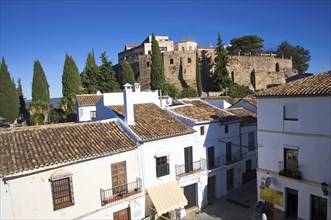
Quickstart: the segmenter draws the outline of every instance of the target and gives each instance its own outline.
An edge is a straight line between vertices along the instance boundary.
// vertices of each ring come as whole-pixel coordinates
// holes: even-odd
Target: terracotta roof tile
[[[198,100],[181,100],[184,102],[191,105],[178,106],[180,107],[172,108],[171,110],[178,114],[182,115],[185,117],[192,119],[196,121],[211,121],[217,119],[219,119],[219,117],[224,117],[232,115],[228,113],[210,105],[202,101]]]
[[[136,144],[122,129],[118,122],[113,122],[104,123],[98,122],[90,123],[51,125],[10,129],[0,132],[0,150],[1,154],[0,169],[0,176],[3,176],[40,168],[72,161],[78,161],[90,158],[94,158],[130,150],[136,148]]]
[[[243,120],[243,124],[245,125],[252,124],[256,124],[257,120],[256,113],[255,113],[244,108],[240,107],[241,108],[230,108],[225,110],[229,112],[230,112],[236,115],[237,116],[241,117]]]
[[[256,94],[257,97],[283,96],[314,96],[327,95],[331,95],[331,71],[322,73],[303,78],[286,84],[270,88],[262,91]]]
[[[163,110],[159,107],[154,104],[150,103],[143,104],[134,104],[134,116],[135,124],[129,126],[143,141],[148,141],[170,137],[185,134],[192,133],[195,131],[189,127],[182,122],[178,119]],[[119,115],[122,116],[124,115],[123,105],[114,105],[109,107]]]
[[[235,99],[229,96],[212,96],[208,97],[202,98],[202,100],[223,100],[229,103],[230,104],[234,104],[236,102]]]
[[[77,99],[78,106],[92,106],[96,105],[96,104],[102,96],[103,95],[96,95],[88,94],[86,95],[76,95],[76,99]]]

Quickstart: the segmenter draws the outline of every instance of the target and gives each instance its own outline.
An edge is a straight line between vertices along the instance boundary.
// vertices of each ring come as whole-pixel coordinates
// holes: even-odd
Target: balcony
[[[222,164],[226,166],[230,165],[242,160],[242,153],[239,151],[236,152],[231,154],[231,155],[229,154],[225,155],[221,155],[222,159]]]
[[[204,159],[200,159],[199,161],[191,162],[193,163],[188,163],[181,165],[176,165],[176,175],[177,177],[181,177],[192,174],[206,170],[206,160]]]
[[[107,204],[115,202],[131,196],[140,192],[141,192],[141,179],[139,178],[137,178],[137,180],[133,182],[115,187],[114,188],[106,189],[107,190],[100,189],[101,205],[103,206]]]
[[[298,170],[295,171],[285,170],[286,169],[279,171],[279,175],[282,176],[283,176],[295,179],[300,180],[302,179],[301,174],[302,173]]]

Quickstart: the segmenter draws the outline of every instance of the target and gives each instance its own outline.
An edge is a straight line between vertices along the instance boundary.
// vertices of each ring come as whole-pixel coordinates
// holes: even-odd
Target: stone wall
[[[274,58],[276,57],[270,55],[268,56],[230,56],[228,69],[230,77],[237,83],[241,85],[247,86],[251,89],[259,90],[265,88],[270,84],[283,84],[288,77],[295,75],[292,71],[292,60],[290,59]],[[196,51],[173,51],[169,52],[162,52],[163,56],[166,82],[176,85],[177,88],[181,89],[188,86],[196,88]],[[203,90],[206,91],[213,91],[212,83],[212,79],[214,68],[215,52],[212,50],[199,50],[199,59]],[[150,55],[139,56],[139,71],[136,65],[134,71],[141,85],[143,90],[150,88],[150,77],[151,59]]]

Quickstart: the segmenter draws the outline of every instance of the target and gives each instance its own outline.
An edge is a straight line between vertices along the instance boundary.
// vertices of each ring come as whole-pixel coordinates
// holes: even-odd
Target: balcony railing
[[[208,169],[210,170],[220,167],[221,163],[221,158],[220,156],[216,156],[215,158],[214,156],[214,163],[210,163],[212,162],[208,161]],[[209,158],[208,159],[209,161]]]
[[[199,161],[191,162],[193,163],[188,163],[181,165],[176,165],[176,176],[178,177],[187,175],[191,174],[205,170],[206,170],[206,160],[204,159],[200,159]]]
[[[286,169],[279,171],[279,175],[284,176],[295,179],[300,180],[302,179],[301,172],[299,170],[295,171],[285,170]]]
[[[242,160],[242,153],[240,151],[236,151],[238,152],[233,153],[230,155],[224,155],[220,156],[222,157],[222,164],[225,165],[230,165],[237,162]]]
[[[141,192],[141,179],[139,178],[137,178],[137,180],[133,182],[126,184],[114,187],[106,190],[100,189],[101,205],[103,206],[109,203],[111,203],[128,197],[138,193]]]

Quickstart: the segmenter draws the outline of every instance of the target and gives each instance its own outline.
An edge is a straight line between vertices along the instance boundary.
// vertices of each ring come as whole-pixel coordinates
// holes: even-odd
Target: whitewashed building
[[[0,219],[133,219],[140,219],[145,217],[145,199],[142,187],[142,175],[138,165],[140,161],[136,141],[132,140],[116,119],[108,122],[92,122],[88,123],[52,125],[33,127],[9,129],[0,133],[1,162],[0,167],[0,192],[1,196],[0,207]]]
[[[314,219],[324,220],[331,219],[331,195],[330,191],[331,179],[331,71],[324,73],[318,74],[283,85],[264,90],[257,95],[258,109],[258,167],[257,172],[258,188],[258,199],[266,203],[267,207],[273,207],[268,214],[273,215],[274,219],[283,218]]]
[[[91,121],[95,120],[97,116],[96,109],[96,104],[102,96],[101,94],[86,94],[82,95],[76,95],[76,114],[77,122],[84,122]]]
[[[198,132],[195,133],[196,147],[196,151],[200,152],[200,157],[207,161],[207,174],[208,172],[207,186],[204,199],[204,205],[216,198],[225,196],[236,188],[254,178],[254,174],[256,165],[256,154],[246,154],[249,150],[255,152],[255,145],[252,141],[250,144],[253,144],[250,149],[243,149],[243,145],[248,146],[247,140],[241,137],[241,131],[246,132],[242,127],[244,120],[244,116],[251,114],[253,121],[245,120],[245,126],[253,126],[253,132],[256,131],[256,121],[254,121],[255,116],[253,113],[240,109],[233,113],[213,106],[204,101],[197,99],[184,100],[172,107],[168,107],[167,110]],[[244,160],[243,155],[249,157],[250,163]],[[250,171],[250,175],[243,176]]]

